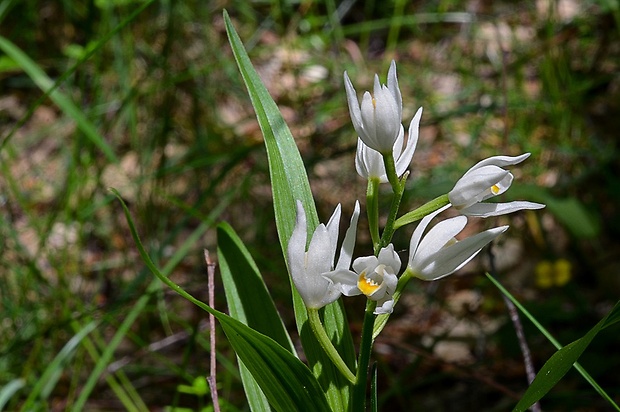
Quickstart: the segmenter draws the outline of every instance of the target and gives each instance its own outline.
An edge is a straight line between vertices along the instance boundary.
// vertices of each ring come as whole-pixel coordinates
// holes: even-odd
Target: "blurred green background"
[[[342,75],[346,69],[359,92],[371,88],[374,72],[384,79],[391,58],[397,62],[406,126],[419,106],[424,106],[420,138],[402,211],[413,208],[446,191],[475,162],[490,155],[532,153],[531,158],[514,170],[516,181],[504,200],[523,199],[546,203],[547,209],[485,221],[471,220],[473,230],[508,222],[512,229],[493,247],[497,276],[564,345],[581,336],[609,310],[620,294],[618,119],[620,115],[620,4],[617,0],[459,1],[310,1],[63,1],[1,0],[0,15],[0,409],[62,411],[82,404],[85,410],[209,410],[210,398],[196,378],[208,374],[209,345],[205,314],[155,282],[141,262],[118,203],[107,189],[115,186],[127,200],[151,257],[179,284],[206,302],[207,280],[203,249],[216,253],[215,224],[225,219],[236,229],[254,255],[290,331],[295,329],[285,268],[275,232],[266,157],[259,128],[226,39],[221,10],[227,9],[256,67],[291,128],[307,166],[320,217],[324,222],[339,201],[349,217],[355,199],[364,199],[366,187],[354,170],[355,137],[346,106]],[[458,274],[438,283],[413,284],[374,348],[378,363],[381,410],[509,410],[528,385],[515,335],[499,292],[482,276],[489,262],[484,256]],[[602,332],[582,358],[582,364],[618,402],[620,394],[618,339],[613,329]],[[595,411],[608,407],[574,370],[542,402],[546,410]],[[218,388],[224,411],[247,410],[232,353],[221,333],[218,337]],[[527,321],[523,323],[538,368],[555,350]],[[353,336],[358,336],[364,300],[351,299],[347,304]],[[397,250],[406,250],[410,228],[395,236]],[[355,255],[370,252],[370,240],[361,235]],[[226,309],[218,283],[216,308]]]

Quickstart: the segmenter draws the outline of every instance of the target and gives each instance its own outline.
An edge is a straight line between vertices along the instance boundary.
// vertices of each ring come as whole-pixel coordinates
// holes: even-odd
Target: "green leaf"
[[[619,412],[620,408],[595,380],[576,361],[599,331],[620,321],[620,300],[613,308],[604,319],[603,319],[583,337],[563,348],[560,344],[506,288],[487,272],[487,277],[540,331],[558,350],[541,369],[521,400],[513,410],[518,411],[524,410],[540,399],[557,383],[573,365],[591,386]]]
[[[377,381],[377,365],[375,361],[371,367],[371,373],[370,371],[371,381],[371,388],[370,392],[371,400],[370,405],[371,403],[371,412],[378,412]]]
[[[65,95],[57,90],[53,90],[49,95],[50,99],[69,117],[75,121],[79,129],[102,151],[110,162],[118,163],[118,160],[112,149],[81,110]],[[54,83],[41,68],[20,49],[15,45],[4,37],[0,36],[0,49],[16,62],[21,68],[44,93],[53,87]]]
[[[309,234],[318,226],[318,219],[305,168],[293,137],[276,104],[271,97],[254,68],[241,41],[225,10],[224,17],[229,40],[233,53],[246,86],[265,140],[269,164],[277,230],[285,260],[287,245],[295,225],[296,211],[295,201],[299,200],[303,203],[308,223]],[[291,281],[297,326],[305,353],[313,372],[319,379],[326,392],[331,406],[333,410],[348,410],[349,383],[340,373],[328,358],[314,336],[307,321],[306,308]],[[353,370],[355,363],[355,351],[341,300],[325,307],[323,323],[335,346],[348,366]]]
[[[603,329],[611,313],[620,309],[620,302],[618,302],[612,311],[586,334],[581,338],[565,346],[554,354],[549,359],[542,367],[526,392],[515,408],[514,411],[525,411],[533,404],[543,397],[548,391],[556,385],[559,381],[577,361],[577,360],[586,349],[599,331]]]
[[[114,189],[110,189],[120,201],[132,235],[142,259],[151,272],[160,280],[174,291],[186,299],[217,318],[234,350],[243,362],[259,385],[271,405],[278,411],[310,410],[315,411],[330,411],[324,394],[316,379],[306,365],[272,339],[250,328],[239,321],[225,314],[210,307],[206,304],[192,296],[159,271],[144,248],[141,242],[128,209],[118,192]]]
[[[230,225],[223,223],[218,226],[218,259],[230,316],[238,320],[252,328],[272,338],[284,348],[295,354],[294,347],[258,269],[250,254]],[[266,398],[245,366],[241,365],[240,372],[249,405],[253,411],[268,411],[270,408]]]

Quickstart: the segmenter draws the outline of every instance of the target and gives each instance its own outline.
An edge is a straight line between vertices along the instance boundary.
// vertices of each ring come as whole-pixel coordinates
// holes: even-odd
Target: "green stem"
[[[394,225],[404,191],[405,183],[408,176],[408,172],[402,176],[399,184],[398,191],[394,193],[390,209],[386,223],[382,235],[381,240],[377,249],[379,250],[389,244],[396,229]]]
[[[410,279],[413,277],[414,273],[413,273],[408,266],[405,271],[400,277],[398,281],[396,289],[393,295],[394,305],[398,302],[403,290]],[[389,318],[390,314],[382,314],[377,316],[374,322],[372,336],[373,342],[385,326]]]
[[[376,255],[378,250],[380,238],[379,233],[379,208],[378,204],[379,190],[379,185],[380,183],[378,178],[371,178],[368,180],[367,193],[367,202],[366,206],[369,228],[375,254]]]
[[[383,154],[384,163],[388,179],[392,187],[393,193],[392,203],[386,224],[378,247],[375,252],[388,245],[391,241],[395,229],[394,225],[404,191],[406,180],[410,172],[405,172],[400,180],[396,173],[393,155],[390,153],[388,154]]]
[[[400,189],[400,182],[396,172],[394,159],[393,155],[391,151],[387,154],[382,154],[387,176],[388,180],[392,187],[393,192],[396,194]]]
[[[349,381],[354,384],[356,383],[356,378],[333,345],[326,333],[319,316],[318,309],[314,309],[308,308],[308,318],[311,327],[314,334],[325,351],[334,364]]]
[[[448,194],[444,194],[430,201],[416,209],[407,213],[396,220],[394,224],[394,228],[395,230],[407,224],[412,223],[416,221],[421,219],[427,215],[450,203],[448,196]]]
[[[362,412],[365,410],[366,398],[366,392],[369,362],[372,349],[373,338],[373,328],[375,321],[374,311],[378,302],[369,300],[367,302],[363,325],[358,362],[356,381],[352,390],[351,409],[352,412]]]

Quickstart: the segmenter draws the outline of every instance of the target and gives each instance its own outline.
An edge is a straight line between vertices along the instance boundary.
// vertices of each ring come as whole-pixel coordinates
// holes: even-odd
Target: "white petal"
[[[491,192],[487,195],[481,200],[485,200],[491,197],[500,195],[507,191],[513,182],[514,176],[509,171],[506,175],[505,177],[495,184],[495,186],[500,189],[495,192]]]
[[[394,246],[390,243],[389,245],[381,249],[378,256],[378,263],[383,264],[389,267],[391,267],[394,272],[400,271],[401,263],[400,257],[398,255],[394,250]]]
[[[518,164],[527,159],[530,155],[530,153],[526,153],[519,156],[512,157],[510,156],[496,156],[490,157],[479,162],[470,169],[471,170],[490,165],[493,165],[499,167],[504,167]]]
[[[368,147],[358,136],[358,142],[357,146],[355,163],[358,174],[365,179],[378,178],[382,184],[388,182],[382,155],[375,150]]]
[[[305,213],[302,203],[297,199],[296,204],[297,211],[296,218],[296,224],[288,244],[287,251],[288,263],[291,275],[296,285],[301,278],[305,276],[305,256],[307,237],[307,225]]]
[[[334,271],[323,274],[323,277],[327,279],[328,281],[333,282],[333,287],[338,290],[342,293],[347,296],[354,296],[358,295],[362,293],[357,286],[358,279],[358,275],[352,271],[340,269]]]
[[[435,255],[436,259],[427,266],[413,275],[424,280],[436,280],[449,275],[462,267],[478,254],[482,248],[508,229],[507,225],[482,232],[450,246],[442,250]]]
[[[402,116],[402,97],[398,82],[396,71],[396,64],[394,60],[392,60],[388,71],[387,84],[388,89],[390,90],[397,105],[399,114],[399,122]]]
[[[542,209],[546,205],[537,203],[525,201],[512,201],[514,202],[502,203],[481,203],[475,204],[467,208],[460,210],[461,213],[468,216],[480,217],[487,218],[485,217],[497,216],[512,213],[521,210],[531,210]]]
[[[419,125],[422,115],[423,109],[419,107],[410,124],[406,147],[402,153],[395,157],[397,175],[402,176],[409,166],[413,157],[416,148],[419,135]]]
[[[374,119],[376,131],[377,146],[368,145],[381,153],[391,153],[398,135],[400,128],[402,127],[397,105],[391,93],[386,87],[382,87],[380,91],[375,93],[374,97],[376,102],[375,115]]]
[[[341,213],[341,204],[338,204],[328,222],[326,227],[329,234],[329,242],[330,248],[328,254],[324,255],[326,260],[329,255],[331,257],[329,270],[331,270],[334,264],[334,261],[337,248],[337,244],[339,235],[339,228]]]
[[[347,269],[350,267],[356,238],[357,228],[358,219],[360,214],[360,206],[358,201],[356,201],[353,214],[352,214],[349,227],[345,235],[341,249],[336,269]]]
[[[336,301],[341,295],[341,291],[330,284],[327,290],[322,297],[319,308],[321,308]]]
[[[400,156],[404,148],[403,149],[404,143],[404,129],[401,124],[401,126],[399,132],[392,149],[392,153],[395,160],[396,161]]]
[[[305,275],[296,285],[307,306],[316,308],[320,303],[327,290],[329,283],[320,275],[331,270],[330,255],[332,248],[330,244],[330,239],[328,231],[324,224],[320,224],[316,229],[310,243],[306,258],[306,266]],[[334,255],[331,255],[332,260]]]
[[[371,255],[371,256],[360,257],[356,258],[353,264],[353,269],[356,273],[360,274],[364,272],[372,272],[376,268],[379,263],[377,257]]]
[[[374,314],[380,315],[381,314],[390,314],[394,311],[393,310],[394,301],[392,297],[388,295],[386,295],[383,299],[377,302],[377,305],[374,311]]]
[[[418,249],[420,241],[424,232],[430,221],[440,213],[444,211],[450,207],[450,205],[446,205],[424,217],[420,222],[414,231],[411,238],[409,252],[409,265],[410,265]]]
[[[439,251],[446,246],[447,243],[453,240],[456,235],[461,232],[467,223],[467,219],[464,215],[447,219],[434,226],[421,241],[415,256],[411,265],[412,269],[416,270],[420,270],[431,262],[437,260],[436,256]]]
[[[355,130],[362,129],[362,121],[360,107],[356,92],[345,70],[344,77],[345,87],[349,109],[350,114]]]
[[[361,109],[361,116],[363,128],[360,130],[356,130],[359,136],[368,147],[378,150],[377,129],[375,115],[375,105],[373,102],[373,97],[369,92],[365,92],[362,98]]]
[[[504,178],[511,173],[496,166],[486,166],[473,170],[472,168],[458,181],[448,195],[451,204],[458,208],[467,207],[483,199],[485,193],[489,191],[491,187],[504,179]]]
[[[392,295],[396,289],[398,281],[398,278],[394,272],[394,274],[390,273],[386,273],[383,280],[387,290],[386,291],[387,294]],[[399,269],[393,268],[397,271]]]

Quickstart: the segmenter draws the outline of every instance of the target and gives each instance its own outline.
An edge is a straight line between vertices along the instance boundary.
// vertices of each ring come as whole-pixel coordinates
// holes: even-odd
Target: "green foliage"
[[[230,316],[254,329],[270,337],[292,353],[296,354],[293,345],[264,283],[259,271],[249,253],[232,228],[226,224],[219,224],[218,229],[218,258]],[[247,400],[252,410],[270,410],[267,400],[253,377],[243,363],[239,365]]]
[[[79,127],[85,134],[104,154],[111,162],[117,163],[118,160],[111,148],[99,133],[96,128],[83,113],[68,97],[56,90],[49,93],[50,98],[65,112],[67,116],[75,121]],[[10,41],[0,36],[0,49],[9,56],[31,77],[33,81],[43,92],[47,93],[52,88],[53,82],[38,65]]]
[[[295,224],[295,202],[300,199],[306,211],[308,224],[308,230],[311,234],[318,224],[314,202],[303,163],[295,142],[278,108],[254,69],[226,11],[224,16],[231,46],[252,101],[264,137],[268,155],[276,221],[281,246],[285,258],[288,243]],[[315,375],[325,389],[332,409],[337,410],[347,410],[349,395],[349,384],[341,375],[327,356],[309,328],[305,306],[291,282],[297,326],[306,356]],[[350,368],[355,362],[355,352],[341,302],[335,302],[325,308],[323,323],[329,336]]]
[[[410,210],[443,193],[474,162],[491,154],[530,151],[534,154],[506,198],[547,202],[546,212],[512,218],[509,240],[523,246],[518,265],[506,269],[505,280],[537,319],[564,342],[580,342],[618,296],[617,255],[620,229],[617,133],[619,2],[608,0],[577,2],[578,14],[566,17],[553,1],[546,10],[503,0],[474,10],[461,1],[403,2],[356,1],[348,10],[335,2],[229,2],[225,5],[269,94],[253,78],[250,59],[240,61],[255,106],[251,107],[229,47],[219,3],[167,1],[47,2],[6,0],[0,2],[0,288],[0,410],[102,408],[142,411],[165,405],[171,410],[212,410],[198,396],[178,393],[180,385],[191,387],[194,377],[205,375],[210,347],[203,330],[204,314],[152,280],[129,236],[127,224],[106,187],[115,186],[128,202],[151,257],[164,274],[203,301],[206,288],[201,250],[215,248],[215,225],[225,219],[236,232],[218,229],[245,261],[228,259],[231,266],[256,260],[250,275],[264,280],[288,330],[296,342],[282,253],[292,226],[294,195],[303,197],[312,228],[334,203],[350,204],[365,194],[353,171],[354,138],[342,88],[342,70],[369,86],[372,72],[382,72],[391,58],[397,58],[403,95],[425,108],[421,138],[401,210]],[[426,345],[430,335],[438,345],[453,338],[433,336],[429,321],[444,320],[454,305],[454,289],[478,291],[480,278],[472,275],[446,286],[420,286],[405,292],[413,297],[396,311],[380,340],[376,404],[377,410],[447,409],[455,403],[478,410],[502,410],[518,401],[475,377],[469,366],[451,365]],[[579,359],[592,375],[587,383],[577,374],[567,374],[542,400],[544,409],[606,408],[597,380],[618,387],[616,337],[598,335]],[[504,366],[520,359],[483,330],[469,349],[488,378],[523,393],[526,379]],[[218,384],[224,411],[247,409],[233,352],[218,328]],[[353,343],[360,329],[361,309],[353,300],[347,318],[340,304],[326,309],[330,335],[353,367]],[[540,259],[570,259],[573,276],[568,284],[541,291],[534,284],[530,270]],[[503,308],[486,290],[481,307],[458,315],[464,322],[495,323],[504,318]],[[312,333],[300,327],[313,375],[330,363],[311,351]],[[267,139],[268,162],[250,111],[256,110]],[[534,336],[528,336],[537,360],[553,354]],[[341,405],[347,390],[345,385],[331,389],[330,405]],[[406,248],[408,226],[395,235],[397,250]],[[288,350],[287,339],[264,332]],[[355,253],[371,248],[361,239]],[[224,297],[218,296],[215,306],[224,310]],[[422,312],[419,304],[427,298],[430,305]],[[620,316],[611,311],[607,325]],[[234,54],[244,54],[239,40]],[[532,306],[529,299],[551,305]],[[305,172],[313,183],[311,197]],[[269,137],[274,130],[286,138]]]
[[[122,205],[133,238],[143,260],[151,272],[161,281],[177,293],[200,308],[216,317],[222,326],[232,347],[259,384],[263,392],[272,406],[278,411],[302,410],[306,409],[320,411],[330,411],[322,390],[308,368],[297,358],[272,339],[260,333],[231,317],[210,307],[188,293],[159,271],[142,245],[137,233],[127,206],[123,201],[119,193],[112,189]]]
[[[610,312],[581,338],[563,347],[550,334],[523,306],[520,302],[513,297],[497,280],[487,273],[487,277],[505,296],[509,298],[512,302],[545,336],[558,350],[543,366],[528,389],[514,409],[516,411],[524,411],[544,396],[550,389],[554,387],[573,365],[582,375],[616,410],[620,410],[613,400],[583,368],[576,362],[597,334],[602,330],[620,321],[620,301],[616,303]]]

